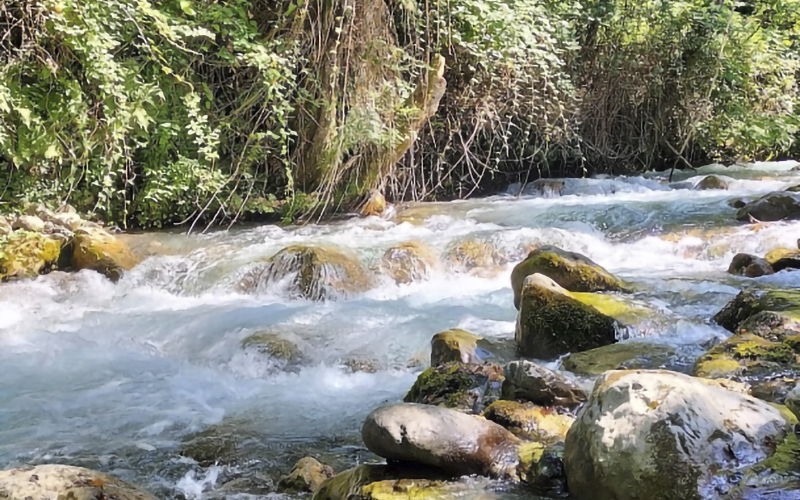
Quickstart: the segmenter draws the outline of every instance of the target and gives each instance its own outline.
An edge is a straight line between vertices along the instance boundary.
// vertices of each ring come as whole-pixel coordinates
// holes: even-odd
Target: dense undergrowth
[[[800,2],[796,0],[661,0],[219,0],[0,0],[0,200],[7,211],[29,201],[67,202],[118,225],[146,227],[195,222],[218,223],[264,215],[290,220],[353,208],[370,189],[378,188],[393,200],[465,197],[511,182],[551,175],[620,174],[694,165],[702,161],[768,159],[797,154],[799,117],[797,80],[800,69]]]

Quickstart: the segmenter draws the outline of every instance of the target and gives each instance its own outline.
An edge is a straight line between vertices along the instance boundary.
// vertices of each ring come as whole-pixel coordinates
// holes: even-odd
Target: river
[[[189,236],[164,232],[131,237],[132,242],[155,252],[115,285],[95,273],[57,274],[0,286],[0,459],[4,469],[26,463],[59,462],[99,469],[140,484],[162,497],[196,499],[251,494],[250,498],[280,498],[269,485],[298,458],[311,453],[339,470],[375,458],[360,446],[359,431],[364,417],[380,403],[401,400],[428,362],[431,335],[457,326],[492,339],[513,339],[515,314],[509,280],[511,268],[535,244],[550,244],[583,253],[635,286],[635,299],[648,304],[657,313],[636,326],[638,336],[675,346],[687,365],[712,342],[729,334],[708,321],[742,287],[756,282],[763,287],[800,285],[800,273],[784,272],[754,280],[725,273],[732,256],[739,251],[761,255],[776,247],[795,247],[800,236],[800,221],[748,226],[737,222],[729,200],[754,196],[800,183],[795,161],[726,168],[713,165],[679,175],[671,186],[661,173],[637,177],[567,180],[562,193],[507,195],[457,202],[416,205],[383,219],[371,218],[300,227],[244,227]],[[287,298],[282,282],[255,295],[238,293],[234,284],[253,263],[292,243],[326,243],[354,250],[365,264],[374,267],[388,247],[411,240],[420,240],[444,253],[465,238],[489,242],[501,258],[497,269],[468,272],[445,264],[424,281],[399,286],[384,275],[370,291],[344,300],[319,303]],[[211,428],[237,435],[237,459],[230,465],[202,466],[180,455],[181,443],[188,435]],[[301,348],[304,362],[292,367],[241,346],[243,339],[264,328],[278,333]],[[728,190],[693,191],[687,187],[709,172],[733,177]],[[371,370],[352,371],[353,364],[368,365]]]

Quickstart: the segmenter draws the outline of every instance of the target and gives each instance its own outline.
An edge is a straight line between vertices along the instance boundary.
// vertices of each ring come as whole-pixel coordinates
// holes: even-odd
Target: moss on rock
[[[99,272],[115,282],[121,278],[124,272],[128,271],[138,264],[138,260],[133,254],[127,245],[102,229],[94,228],[82,228],[75,232],[73,243],[72,267],[77,270],[87,269]]]
[[[563,443],[567,432],[575,419],[571,414],[561,413],[553,407],[544,407],[535,405],[531,403],[522,403],[515,401],[507,401],[501,400],[493,403],[484,410],[483,415],[486,419],[499,424],[521,438],[532,440],[538,443],[548,444]]]
[[[482,364],[466,364],[459,362],[453,362],[429,368],[420,375],[404,399],[405,402],[436,405],[478,413],[487,405],[500,398],[504,378],[502,367],[488,363]]]
[[[530,252],[525,260],[515,266],[511,275],[511,283],[514,294],[514,305],[519,309],[521,293],[525,279],[529,276],[536,274],[541,274],[547,276],[568,291],[577,292],[619,291],[625,290],[623,283],[603,268],[585,256],[577,253],[566,251],[554,246],[543,246]]]
[[[317,491],[323,482],[334,476],[334,470],[329,466],[323,464],[311,457],[304,457],[299,460],[288,474],[280,478],[278,485],[279,490],[286,492],[309,492],[313,493]]]
[[[64,242],[63,240],[47,235],[25,231],[16,231],[7,236],[0,239],[0,279],[6,280],[13,279],[31,278],[48,272],[58,264]]]
[[[433,249],[421,242],[411,241],[389,248],[383,255],[381,261],[381,269],[399,284],[405,284],[426,279],[431,271],[436,265],[437,257]]]
[[[609,370],[628,369],[648,369],[668,367],[675,354],[675,349],[664,344],[660,344],[640,342],[622,342],[568,355],[562,360],[563,368],[574,373],[585,375],[599,375]]]

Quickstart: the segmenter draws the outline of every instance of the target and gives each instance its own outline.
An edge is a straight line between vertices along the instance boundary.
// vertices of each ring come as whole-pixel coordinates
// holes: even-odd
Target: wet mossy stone
[[[357,257],[341,249],[329,246],[316,246],[292,245],[281,250],[266,262],[249,271],[240,282],[239,287],[244,292],[256,292],[291,275],[295,275],[290,290],[293,295],[315,301],[345,298],[367,291],[373,285],[373,279],[366,268]]]
[[[579,352],[615,343],[626,328],[614,318],[603,313],[594,307],[578,300],[551,279],[541,274],[534,274],[525,279],[517,321],[515,337],[520,353],[524,356],[540,359],[551,359],[570,352]]]
[[[623,291],[625,287],[622,281],[612,275],[605,269],[582,254],[566,251],[554,246],[542,246],[530,252],[525,260],[515,266],[511,275],[511,283],[514,294],[514,305],[519,310],[521,293],[525,279],[529,276],[536,274],[542,274],[553,280],[565,289],[574,292]]]
[[[108,499],[121,500],[156,500],[155,496],[138,487],[109,475],[80,467],[66,465],[46,464],[48,465],[26,466],[8,470],[0,471],[0,498],[7,500],[29,500],[33,499],[86,500]]]
[[[779,374],[788,370],[795,371],[799,368],[798,363],[798,353],[791,344],[784,342],[774,342],[750,333],[743,333],[734,336],[722,342],[701,356],[696,363],[694,372],[698,377],[715,378],[733,378],[744,380]]]
[[[564,411],[560,411],[554,407],[539,406],[529,402],[522,402],[501,400],[493,403],[484,410],[483,415],[486,419],[501,425],[522,439],[535,441],[546,445],[559,443],[563,443],[567,432],[574,421],[576,417]]]
[[[694,377],[662,370],[609,371],[597,379],[591,395],[567,435],[564,453],[564,462],[570,495],[577,500],[626,500],[657,499],[706,500],[721,479],[743,467],[761,462],[773,453],[773,443],[783,440],[788,426],[781,412],[765,402],[712,385]]]
[[[695,190],[728,190],[728,182],[719,177],[715,175],[708,175],[699,181],[694,187]]]
[[[713,321],[724,328],[734,333],[753,333],[772,340],[781,340],[786,334],[793,335],[800,332],[791,326],[800,320],[800,291],[794,290],[773,290],[769,291],[742,291],[713,317]]]
[[[58,266],[64,241],[48,235],[23,231],[16,231],[5,237],[0,237],[0,279],[4,280],[30,278],[45,274]]]
[[[248,350],[253,350],[261,354],[269,356],[289,364],[299,364],[305,360],[302,350],[294,343],[269,330],[265,330],[246,337],[241,344],[243,349]]]
[[[484,338],[461,329],[453,329],[435,334],[431,341],[431,354],[430,363],[432,367],[451,362],[459,362],[472,364],[490,361],[498,361],[504,357],[503,346],[495,345]]]
[[[180,455],[196,461],[200,466],[207,467],[213,465],[232,465],[245,458],[245,443],[253,436],[240,429],[241,423],[234,420],[224,420],[221,424],[212,425],[201,431],[190,434],[184,437],[179,449]]]
[[[433,249],[421,242],[411,241],[387,249],[381,259],[381,269],[399,284],[406,284],[427,279],[430,273],[437,263],[437,256]]]
[[[673,362],[676,352],[674,348],[664,344],[641,342],[622,342],[576,353],[571,353],[562,359],[562,367],[566,370],[577,374],[593,376],[598,375],[610,370],[629,369],[643,369],[666,368],[671,369],[676,366]]]
[[[774,274],[775,271],[767,260],[759,257],[743,253],[734,255],[727,271],[730,274],[738,275],[753,278]]]
[[[138,260],[126,244],[103,229],[95,228],[81,228],[76,231],[73,240],[72,267],[76,270],[88,269],[98,272],[115,282],[119,280],[125,272],[130,270],[138,264]]]
[[[586,401],[586,392],[574,382],[565,376],[538,364],[527,360],[519,360],[508,363],[504,368],[505,376],[502,389],[502,396],[504,400],[511,400],[528,401],[541,406],[560,406],[568,408],[573,408]]]
[[[476,272],[490,274],[497,270],[499,265],[504,263],[496,248],[492,242],[479,238],[471,237],[454,242],[448,247],[443,256],[443,260],[456,272]]]
[[[767,253],[764,258],[771,266],[776,273],[787,269],[800,269],[800,249],[782,248],[777,248]]]
[[[478,364],[466,364],[459,362],[453,362],[429,368],[421,373],[403,400],[408,403],[419,403],[453,408],[474,413],[479,413],[489,404],[500,398],[504,378],[502,367],[490,363]]]
[[[789,220],[794,220],[800,218],[800,193],[784,191],[775,192],[769,193],[756,200],[752,201],[740,209],[737,213],[736,218],[741,221],[749,221],[753,219],[764,222],[770,221]]]
[[[320,462],[312,457],[304,457],[297,461],[290,473],[280,478],[278,485],[279,490],[283,492],[292,492],[296,493],[307,492],[313,493],[317,491],[322,483],[334,476],[334,471],[331,467]]]

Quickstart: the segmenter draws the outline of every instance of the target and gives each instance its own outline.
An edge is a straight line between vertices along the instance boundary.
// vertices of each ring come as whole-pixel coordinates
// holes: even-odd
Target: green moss
[[[772,406],[778,410],[788,425],[796,425],[798,422],[798,418],[794,414],[788,407],[784,405],[771,402],[767,402]]]
[[[58,263],[64,241],[46,235],[24,231],[16,231],[0,242],[0,278],[4,279],[17,278],[31,278],[47,272]]]
[[[784,440],[778,446],[772,455],[752,468],[753,472],[760,473],[768,471],[779,474],[800,474],[800,441],[796,433],[790,432]]]
[[[674,349],[666,345],[640,342],[621,342],[578,353],[571,353],[562,360],[563,368],[572,372],[587,375],[599,375],[609,370],[626,369],[648,369],[657,368],[668,363],[675,353]]]
[[[465,364],[458,362],[453,362],[429,368],[420,375],[404,399],[405,402],[410,402],[439,405],[451,408],[470,409],[475,409],[476,405],[481,406],[477,410],[499,398],[503,379],[503,371],[501,367],[490,364]]]
[[[601,313],[623,322],[630,323],[641,321],[653,313],[644,307],[630,303],[630,301],[611,295],[600,293],[576,292],[571,292],[569,295],[573,298],[600,311]]]

